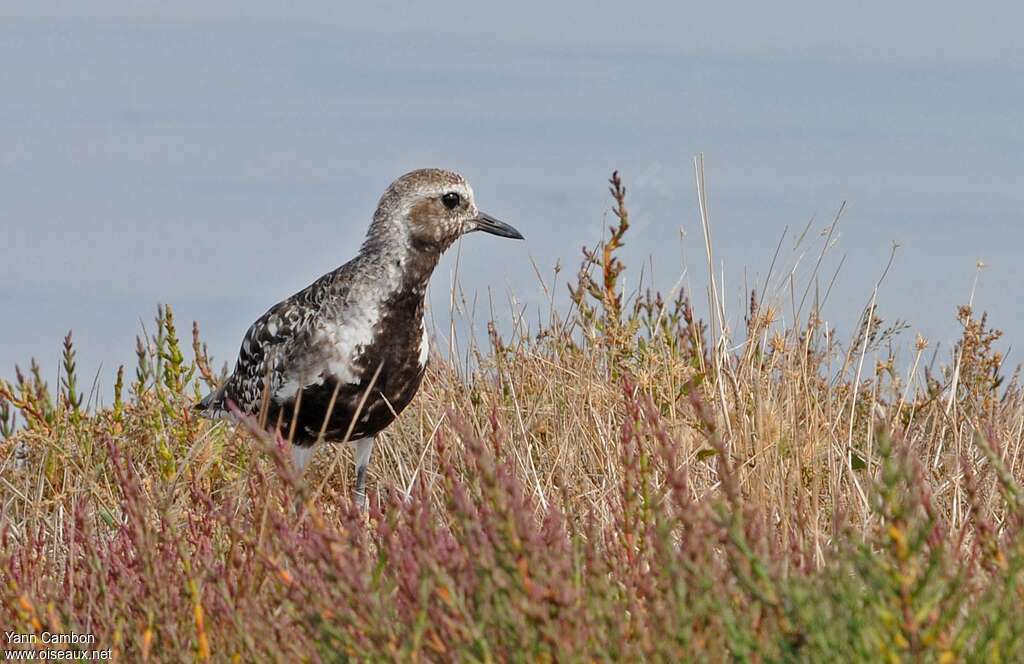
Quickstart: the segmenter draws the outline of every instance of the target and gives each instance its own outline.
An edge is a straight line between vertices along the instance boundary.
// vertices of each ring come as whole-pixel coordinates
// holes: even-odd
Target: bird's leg
[[[306,468],[314,455],[318,444],[300,445],[293,442],[290,444],[291,460],[291,471],[296,482],[300,482]],[[297,517],[301,517],[305,502],[309,498],[308,487],[303,484],[298,487],[298,491],[293,498],[294,509]]]
[[[291,453],[292,467],[297,475],[301,476],[311,460],[314,454],[316,447],[315,443],[311,445],[299,445],[293,442],[291,445]]]
[[[297,464],[295,456],[297,446],[291,445],[288,440],[284,437],[279,426],[273,428],[273,438],[276,451],[282,460],[290,450],[292,457],[292,472],[297,479],[302,476],[302,467]],[[296,497],[290,493],[286,493],[287,499],[290,504],[293,516],[297,518],[300,516],[302,505],[301,500],[296,500]],[[283,473],[288,474],[288,469],[285,465]]]
[[[280,428],[275,427],[274,432],[274,441],[275,445],[279,451],[283,454],[287,450],[288,442],[284,437],[281,432]]]
[[[361,511],[367,511],[367,499],[365,487],[366,483],[366,475],[374,444],[374,437],[367,437],[354,442],[355,450],[354,456],[356,476],[355,499],[357,505]]]

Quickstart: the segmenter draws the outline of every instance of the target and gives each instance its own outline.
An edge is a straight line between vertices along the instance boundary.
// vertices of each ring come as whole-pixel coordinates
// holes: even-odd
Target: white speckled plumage
[[[420,342],[418,362],[420,366],[425,368],[429,358],[429,333],[426,327],[425,321],[421,321],[421,327],[422,329]]]

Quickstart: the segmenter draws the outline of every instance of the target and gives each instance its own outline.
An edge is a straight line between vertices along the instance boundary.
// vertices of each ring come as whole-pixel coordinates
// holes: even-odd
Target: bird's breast
[[[429,340],[423,320],[424,300],[422,288],[394,294],[378,303],[349,310],[343,320],[327,322],[323,327],[322,335],[330,351],[326,363],[329,374],[345,382],[365,385],[375,373],[379,373],[375,383],[389,399],[404,397],[409,385],[418,386],[429,355]]]

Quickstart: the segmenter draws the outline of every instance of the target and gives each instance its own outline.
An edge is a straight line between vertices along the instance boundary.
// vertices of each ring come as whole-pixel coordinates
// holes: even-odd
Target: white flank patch
[[[300,388],[303,387],[300,382],[294,379],[288,379],[280,385],[280,387],[275,391],[273,396],[275,401],[281,403],[295,396]]]
[[[372,343],[380,314],[380,303],[374,298],[355,302],[345,310],[339,321],[330,320],[320,321],[310,343],[307,360],[303,362],[297,362],[285,370],[282,382],[274,392],[274,400],[279,403],[293,399],[300,389],[323,384],[325,380],[325,372],[345,384],[359,384],[362,377],[355,367],[355,362],[363,348]]]
[[[358,384],[362,377],[354,371],[353,363],[363,349],[373,342],[376,328],[381,316],[379,301],[370,300],[349,307],[343,322],[327,326],[322,330],[317,341],[325,343],[333,349],[328,364],[329,372],[345,383]]]
[[[419,365],[421,369],[425,367],[429,357],[429,335],[426,326],[425,321],[421,320],[422,335],[421,338],[419,354]]]

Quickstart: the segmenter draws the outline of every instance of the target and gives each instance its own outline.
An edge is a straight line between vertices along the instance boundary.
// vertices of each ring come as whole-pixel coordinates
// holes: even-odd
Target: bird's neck
[[[405,210],[397,214],[379,206],[360,251],[361,260],[377,265],[387,273],[387,279],[396,290],[423,290],[445,250],[450,246],[455,238],[441,235],[435,238],[423,233],[413,233],[411,229],[415,225],[408,217],[411,211]]]
[[[428,282],[440,259],[443,249],[432,245],[424,245],[413,242],[406,251],[402,273],[402,282],[404,287],[411,288],[425,287]]]
[[[366,271],[376,276],[378,295],[383,299],[393,299],[398,298],[408,302],[418,299],[422,301],[430,278],[439,261],[443,248],[410,241],[375,242],[368,239],[360,251],[359,259]]]

